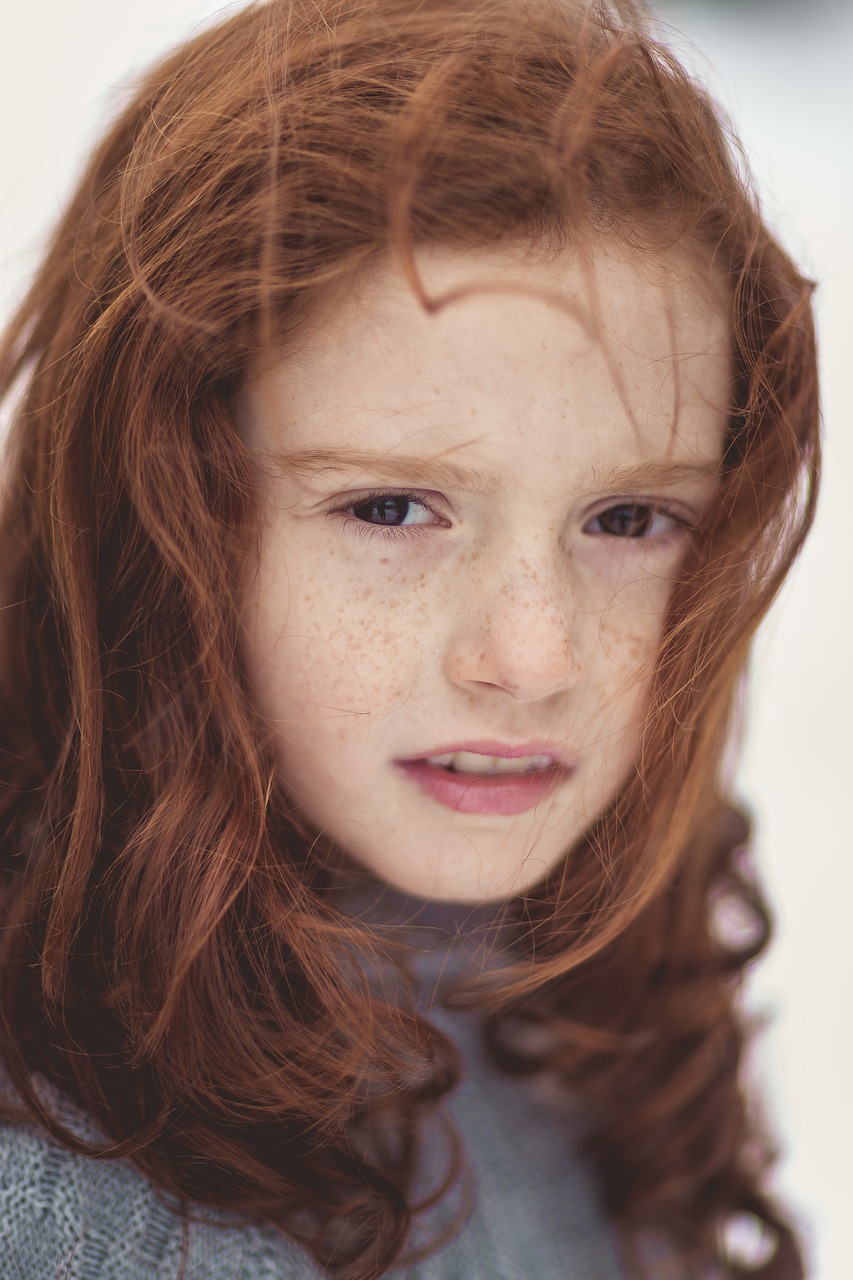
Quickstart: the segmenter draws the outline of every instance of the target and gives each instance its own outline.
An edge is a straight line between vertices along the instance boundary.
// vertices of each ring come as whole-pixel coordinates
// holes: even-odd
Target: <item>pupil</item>
[[[647,532],[650,525],[651,513],[647,507],[626,504],[612,509],[607,515],[606,523],[610,524],[612,531],[622,536],[635,537],[643,536]]]
[[[378,499],[372,499],[351,508],[358,519],[374,524],[395,525],[402,524],[408,514],[409,500],[401,496],[391,496]]]

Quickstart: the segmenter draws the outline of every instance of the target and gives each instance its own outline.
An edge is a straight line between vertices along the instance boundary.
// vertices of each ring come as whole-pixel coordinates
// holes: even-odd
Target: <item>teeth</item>
[[[459,773],[484,774],[526,773],[551,767],[556,763],[552,756],[544,755],[535,755],[511,758],[486,756],[475,753],[462,751],[427,757],[427,762],[434,765],[451,769]]]

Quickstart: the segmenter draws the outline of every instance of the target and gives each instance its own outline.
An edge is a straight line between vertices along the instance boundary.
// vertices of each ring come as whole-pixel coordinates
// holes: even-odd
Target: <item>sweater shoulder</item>
[[[199,1210],[200,1220],[187,1220],[129,1161],[95,1158],[67,1149],[32,1123],[12,1121],[0,1124],[0,1280],[36,1280],[214,1280],[318,1280],[322,1273],[303,1251],[272,1229],[220,1219],[211,1211]],[[75,1132],[91,1127],[66,1109],[62,1121],[76,1120]]]

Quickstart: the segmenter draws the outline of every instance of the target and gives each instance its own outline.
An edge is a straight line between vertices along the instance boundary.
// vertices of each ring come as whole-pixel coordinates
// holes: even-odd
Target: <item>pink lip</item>
[[[480,742],[450,745],[428,751],[430,757],[461,751],[502,758],[514,758],[530,755],[549,755],[556,761],[553,767],[526,774],[498,775],[454,774],[428,763],[425,757],[395,761],[396,767],[425,793],[438,803],[457,812],[488,815],[514,815],[530,810],[571,776],[575,766],[560,760],[561,754],[553,745],[541,742],[529,743],[517,746],[481,741]]]

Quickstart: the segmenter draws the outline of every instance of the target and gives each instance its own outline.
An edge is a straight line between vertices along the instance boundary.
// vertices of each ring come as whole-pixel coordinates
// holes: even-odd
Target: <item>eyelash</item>
[[[344,523],[360,536],[371,541],[377,535],[388,541],[397,542],[402,538],[418,537],[428,533],[437,526],[433,523],[414,525],[380,525],[361,520],[350,514],[353,508],[389,500],[400,500],[412,503],[431,513],[440,522],[441,518],[420,492],[376,490],[358,496],[357,500],[349,500],[326,511],[329,518],[337,516],[345,517]],[[671,520],[678,530],[685,532],[695,532],[695,526],[683,514],[665,505],[633,499],[613,502],[589,519],[596,520],[615,510],[628,507],[645,508],[654,516],[663,516]],[[598,536],[642,544],[649,541],[649,535],[631,536],[602,533]],[[652,535],[662,539],[668,534]]]

